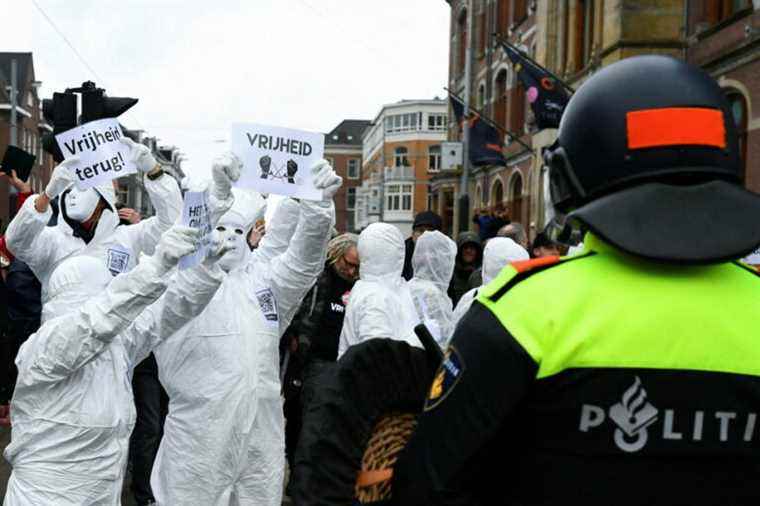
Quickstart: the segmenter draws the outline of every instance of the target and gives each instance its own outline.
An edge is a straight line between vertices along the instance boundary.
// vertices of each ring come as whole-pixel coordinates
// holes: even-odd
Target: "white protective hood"
[[[499,272],[508,264],[515,261],[528,260],[529,256],[528,252],[521,246],[511,239],[502,237],[496,237],[489,240],[484,249],[482,274],[483,282],[483,286],[487,284],[498,276]]]
[[[426,231],[416,240],[412,262],[414,277],[433,282],[442,292],[446,293],[454,271],[457,251],[457,246],[455,242],[444,234],[438,231]]]
[[[48,286],[49,301],[43,307],[42,321],[44,321],[73,312],[89,299],[103,292],[113,278],[112,274],[108,270],[102,260],[91,256],[81,255],[66,259],[58,265],[51,275]]]
[[[401,277],[405,256],[404,238],[398,228],[386,223],[372,223],[360,234],[357,246],[360,262],[360,279],[367,281],[377,281],[397,284]]]
[[[405,257],[405,248],[403,236],[395,226],[384,223],[375,223],[370,225],[360,234],[357,246],[360,262],[360,278],[351,292],[339,344],[339,358],[349,347],[374,338],[387,338],[404,341],[413,346],[422,347],[413,329],[421,321],[416,311],[409,286],[401,276]]]
[[[439,231],[426,231],[416,241],[412,262],[414,270],[414,276],[408,283],[419,319],[424,323],[439,345],[443,346],[453,330],[453,310],[452,301],[448,296],[447,291],[455,266],[457,247],[455,242]]]

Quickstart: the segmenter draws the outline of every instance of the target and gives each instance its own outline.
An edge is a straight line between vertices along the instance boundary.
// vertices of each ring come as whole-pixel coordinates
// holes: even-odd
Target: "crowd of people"
[[[554,206],[586,227],[585,244],[571,255],[546,232],[529,241],[525,228],[501,211],[476,215],[477,233],[461,232],[455,241],[442,232],[442,218],[429,210],[416,215],[408,239],[393,224],[373,223],[358,234],[336,232],[333,198],[343,181],[324,159],[310,168],[322,201],[283,199],[265,224],[266,195],[234,188],[243,166],[233,153],[220,156],[212,165],[209,207],[214,239],[206,257],[196,266],[178,270],[179,260],[200,248],[200,230],[178,224],[183,200],[179,184],[162,170],[145,146],[128,142],[131,157],[142,174],[157,216],[146,219],[118,204],[110,184],[80,191],[74,184],[66,161],[57,166],[44,192],[36,196],[12,172],[7,181],[19,190],[18,211],[0,241],[2,361],[1,423],[12,427],[12,440],[3,455],[13,468],[4,501],[5,506],[118,504],[129,466],[138,504],[280,506],[285,488],[304,476],[302,427],[313,426],[321,394],[337,364],[371,342],[390,341],[408,350],[422,350],[440,361],[414,432],[394,474],[370,469],[370,483],[393,478],[396,504],[503,504],[495,492],[506,473],[492,464],[496,456],[516,456],[505,464],[513,489],[506,494],[520,503],[555,504],[588,496],[592,504],[609,504],[629,477],[609,464],[625,465],[631,476],[659,480],[667,503],[701,503],[699,495],[675,494],[704,473],[693,466],[706,464],[728,484],[736,505],[757,494],[741,488],[741,476],[751,476],[731,459],[720,469],[710,463],[717,453],[749,459],[758,394],[754,317],[758,312],[757,251],[743,263],[736,260],[760,244],[757,197],[740,188],[735,173],[735,132],[726,115],[709,113],[727,107],[713,83],[700,72],[669,58],[649,57],[612,65],[599,73],[573,97],[551,159]],[[692,130],[677,138],[724,148],[718,155],[703,146],[663,154],[664,172],[651,172],[652,155],[617,145],[608,136],[622,133],[588,124],[588,117],[600,117],[598,96],[617,97],[632,129],[630,112],[684,106],[702,122],[717,121],[725,138],[702,138]],[[673,427],[673,411],[665,411],[665,428],[642,459],[625,459],[647,445],[647,428],[657,420],[657,408],[697,409],[750,412],[744,434],[729,440],[728,423],[695,425],[691,441]],[[659,98],[620,89],[646,85],[647,73],[663,73],[669,82]],[[618,148],[607,161],[583,155],[597,137]],[[713,300],[731,301],[743,310],[727,319],[711,312]],[[695,214],[709,219],[716,237],[708,244]],[[605,421],[609,401],[609,417],[620,428],[594,432]],[[630,490],[641,505],[653,498],[646,490]],[[654,149],[665,141],[646,136],[636,141]],[[715,335],[732,343],[730,350],[716,348]],[[646,318],[630,308],[647,301]],[[545,293],[566,293],[549,306]],[[650,405],[641,378],[655,393]],[[688,212],[667,208],[673,199]],[[351,432],[355,427],[324,427]],[[721,493],[705,488],[708,498]]]

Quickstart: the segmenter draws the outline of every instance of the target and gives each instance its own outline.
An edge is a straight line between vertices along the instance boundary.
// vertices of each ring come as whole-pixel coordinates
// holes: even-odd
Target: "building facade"
[[[687,0],[493,0],[446,0],[451,7],[450,34],[449,89],[463,97],[465,86],[466,40],[471,40],[470,104],[501,126],[505,132],[505,166],[471,168],[468,189],[472,213],[507,208],[513,220],[522,222],[533,236],[545,226],[546,188],[548,173],[541,156],[542,150],[554,142],[557,132],[553,129],[537,131],[523,90],[507,57],[489,35],[496,32],[575,88],[601,67],[628,57],[644,54],[665,54],[686,60],[707,69],[725,89],[739,127],[746,161],[745,180],[749,189],[760,191],[760,61],[760,1]],[[453,224],[450,231],[459,230],[457,201],[461,171],[456,169],[443,171],[433,179],[433,207]],[[448,138],[453,141],[462,140],[459,125],[451,123]],[[468,36],[468,9],[472,10],[472,35]],[[512,139],[517,136],[532,149],[526,150]]]
[[[54,164],[52,156],[42,150],[42,136],[46,133],[52,132],[52,127],[44,118],[42,112],[42,100],[38,95],[38,89],[41,83],[36,80],[32,53],[12,53],[2,52],[0,56],[0,158],[11,142],[11,62],[15,59],[17,70],[16,120],[17,146],[35,155],[37,159],[29,179],[33,191],[38,193],[42,191],[48,183]],[[0,230],[4,229],[15,212],[16,203],[15,190],[5,179],[0,179]]]
[[[368,120],[344,120],[331,131],[325,135],[325,157],[333,167],[337,174],[343,178],[343,185],[334,198],[336,213],[336,229],[340,232],[357,232],[355,217],[357,190],[362,181],[362,136],[366,128],[372,123]]]
[[[739,132],[741,154],[744,167],[744,182],[751,191],[760,192],[760,1],[741,0],[730,2],[719,2],[703,0],[691,0],[685,13],[688,23],[686,58],[689,62],[704,68],[714,77],[725,91]]]
[[[431,100],[405,100],[392,104],[385,105],[365,131],[362,139],[363,169],[361,186],[357,188],[355,215],[356,228],[361,230],[371,223],[381,221],[396,225],[405,236],[410,234],[414,216],[418,213],[428,209],[430,205],[429,183],[432,176],[441,170],[441,142],[445,141],[448,127],[447,101],[436,98]]]

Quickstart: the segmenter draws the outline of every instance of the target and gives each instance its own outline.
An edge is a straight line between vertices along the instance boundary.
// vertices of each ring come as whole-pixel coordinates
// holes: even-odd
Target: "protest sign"
[[[204,260],[211,245],[211,237],[212,231],[209,218],[208,197],[208,190],[203,191],[189,191],[185,193],[181,218],[183,225],[203,230],[201,245],[197,251],[180,259],[179,265],[179,269],[186,269],[198,265]]]
[[[56,140],[65,159],[79,157],[79,163],[70,167],[76,186],[80,189],[86,189],[114,179],[120,177],[137,172],[136,165],[129,160],[129,148],[121,142],[123,134],[116,118],[108,118],[90,122],[56,135]]]
[[[311,200],[322,200],[322,191],[314,187],[310,167],[324,156],[324,135],[316,133],[277,127],[245,123],[232,124],[232,151],[243,161],[243,171],[236,186],[255,189],[260,192],[276,194]]]

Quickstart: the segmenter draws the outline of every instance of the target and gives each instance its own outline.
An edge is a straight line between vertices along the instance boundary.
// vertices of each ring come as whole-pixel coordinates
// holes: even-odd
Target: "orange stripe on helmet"
[[[638,149],[682,145],[693,145],[726,148],[726,136],[724,120],[722,111],[716,109],[698,108],[660,108],[628,112],[626,116],[628,149]]]

